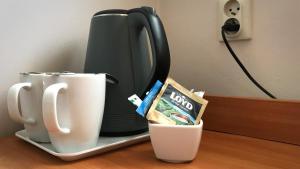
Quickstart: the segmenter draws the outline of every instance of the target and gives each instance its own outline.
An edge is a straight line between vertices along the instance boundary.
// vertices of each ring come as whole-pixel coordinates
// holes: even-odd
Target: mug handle
[[[24,124],[34,124],[36,121],[32,118],[26,118],[22,117],[21,113],[19,109],[19,98],[20,90],[23,88],[28,88],[30,89],[32,85],[30,85],[32,84],[27,82],[25,83],[19,83],[14,85],[9,88],[8,92],[7,101],[9,116],[14,120],[17,122]]]
[[[56,83],[46,88],[45,92],[44,90],[42,105],[43,113],[43,118],[45,125],[48,130],[48,131],[57,132],[64,134],[66,134],[70,133],[70,129],[68,128],[63,128],[59,126],[57,115],[57,98],[59,90],[63,89],[67,89],[67,84],[65,83]]]

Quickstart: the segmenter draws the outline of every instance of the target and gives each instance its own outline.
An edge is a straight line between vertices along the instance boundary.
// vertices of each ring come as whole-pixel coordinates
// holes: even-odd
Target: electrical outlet
[[[226,34],[227,39],[230,40],[244,40],[251,39],[252,30],[251,26],[252,16],[251,18],[252,4],[252,0],[219,0],[219,22],[217,30],[218,36],[220,41],[223,41],[221,34],[221,28],[228,19],[233,18],[237,19],[238,20],[240,24],[240,28],[238,32],[230,34]]]

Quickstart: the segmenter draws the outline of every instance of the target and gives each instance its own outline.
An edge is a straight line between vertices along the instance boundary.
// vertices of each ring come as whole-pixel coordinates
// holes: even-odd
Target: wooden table
[[[291,145],[287,144],[263,140],[240,136],[221,133],[208,131],[204,131],[200,147],[197,158],[193,162],[181,164],[173,164],[160,161],[156,159],[152,148],[150,142],[147,142],[96,156],[72,162],[65,162],[15,137],[0,138],[0,169],[27,169],[31,168],[36,169],[58,168],[63,169],[94,169],[98,168],[109,169],[124,169],[135,168],[139,169],[143,168],[147,169],[158,168],[183,168],[192,169],[196,168],[205,169],[256,169],[260,168],[267,169],[300,169],[300,146]]]

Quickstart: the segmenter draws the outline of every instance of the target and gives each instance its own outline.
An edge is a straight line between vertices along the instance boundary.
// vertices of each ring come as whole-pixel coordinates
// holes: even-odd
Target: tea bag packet
[[[138,107],[136,110],[137,113],[144,117],[145,117],[145,115],[148,111],[153,101],[156,97],[158,93],[163,85],[162,82],[161,82],[158,80],[151,89],[140,105]]]
[[[208,104],[208,101],[204,99],[199,96],[200,94],[197,95],[191,91],[188,90],[182,86],[172,79],[168,78],[157,96],[153,102],[147,114],[146,118],[151,121],[162,124],[185,125],[192,125],[199,124],[207,104]]]
[[[137,113],[143,117],[145,117],[145,115],[148,111],[150,107],[151,106],[153,101],[156,97],[161,88],[162,88],[163,84],[158,80],[157,80],[153,87],[148,91],[146,96],[143,101],[135,94],[129,97],[128,100],[134,105],[138,107],[136,110]]]

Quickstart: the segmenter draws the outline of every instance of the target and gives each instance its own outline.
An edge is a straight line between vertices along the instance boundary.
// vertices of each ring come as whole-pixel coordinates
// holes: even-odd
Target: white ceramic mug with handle
[[[45,89],[43,97],[43,117],[45,125],[49,133],[52,144],[57,151],[63,153],[70,153],[82,151],[96,146],[98,139],[101,126],[105,102],[106,80],[106,74],[89,74],[61,73],[63,74],[51,75],[44,76],[44,85]]]
[[[25,129],[28,134],[29,138],[37,142],[50,142],[49,136],[44,124],[43,120],[42,109],[43,85],[43,81],[44,73],[37,73],[31,72],[33,73],[20,73],[20,83],[14,85],[9,88],[8,93],[7,99],[8,111],[11,118],[15,121],[24,124]]]

